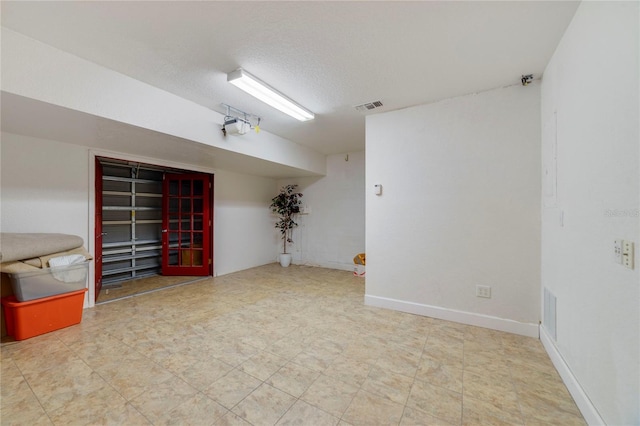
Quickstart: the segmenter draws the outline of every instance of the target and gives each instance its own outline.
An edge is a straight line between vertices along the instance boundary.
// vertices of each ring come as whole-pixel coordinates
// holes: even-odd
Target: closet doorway
[[[95,278],[96,303],[192,281],[198,278],[212,275],[213,267],[212,239],[213,235],[213,175],[103,157],[96,157]]]

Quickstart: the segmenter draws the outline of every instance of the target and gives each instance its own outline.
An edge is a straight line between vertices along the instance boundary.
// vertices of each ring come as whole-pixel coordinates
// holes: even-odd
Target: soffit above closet
[[[263,117],[261,126],[264,130],[327,154],[363,150],[365,114],[393,110],[518,83],[522,74],[541,74],[575,12],[578,2],[475,2],[436,1],[414,2],[240,2],[236,1],[168,2],[44,2],[2,1],[3,26],[222,113],[222,102]],[[241,66],[317,114],[312,122],[300,123],[250,97],[226,82],[226,73]],[[356,110],[355,105],[381,100],[384,106],[365,113]]]

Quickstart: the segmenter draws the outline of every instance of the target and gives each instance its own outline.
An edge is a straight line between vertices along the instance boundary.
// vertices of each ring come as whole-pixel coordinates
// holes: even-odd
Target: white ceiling
[[[316,2],[228,1],[114,2],[2,1],[1,8],[3,26],[223,113],[222,102],[262,117],[262,129],[327,154],[364,150],[364,115],[353,108],[357,104],[381,99],[385,106],[374,111],[388,111],[518,83],[521,75],[532,73],[539,78],[576,10],[578,2],[550,1],[457,2],[453,1]],[[226,82],[226,73],[242,67],[317,114],[314,121],[301,123],[257,101]]]

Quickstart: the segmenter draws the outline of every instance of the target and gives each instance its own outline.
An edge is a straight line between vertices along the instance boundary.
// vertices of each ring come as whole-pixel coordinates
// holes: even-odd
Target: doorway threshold
[[[161,276],[155,276],[136,280],[123,282],[123,286],[119,288],[103,289],[95,304],[96,306],[131,298],[143,295],[198,282],[211,278],[211,276],[198,277],[186,276],[181,277],[171,276],[167,277]]]

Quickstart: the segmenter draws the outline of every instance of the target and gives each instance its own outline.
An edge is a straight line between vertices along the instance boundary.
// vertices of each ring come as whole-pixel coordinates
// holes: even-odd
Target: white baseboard
[[[539,326],[535,323],[524,323],[512,320],[480,314],[455,310],[434,306],[369,295],[365,295],[365,305],[378,307],[430,317],[456,322],[464,324],[497,330],[530,337],[539,338]]]
[[[564,360],[553,340],[546,330],[541,325],[540,330],[540,339],[554,366],[558,372],[586,421],[590,425],[604,425],[606,424],[589,398],[586,394],[569,367]]]

